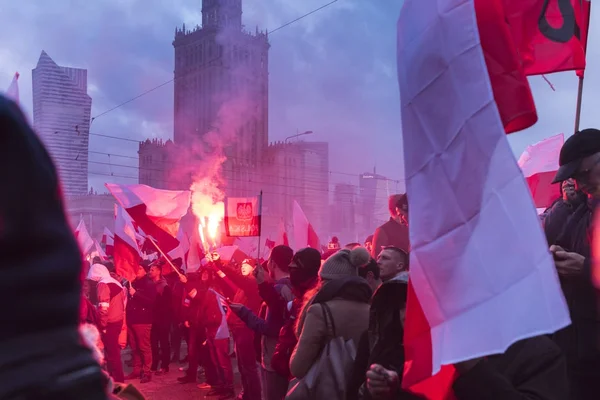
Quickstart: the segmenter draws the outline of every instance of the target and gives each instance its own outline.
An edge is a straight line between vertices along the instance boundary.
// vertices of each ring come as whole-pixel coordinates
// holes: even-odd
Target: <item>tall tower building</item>
[[[33,117],[34,127],[37,133],[41,138],[57,166],[61,180],[64,196],[84,195],[88,193],[88,160],[89,132],[91,113],[91,98],[87,93],[87,70],[59,66],[50,58],[46,52],[42,51],[35,69],[32,70],[33,97]]]
[[[227,194],[249,195],[254,188],[248,187],[248,171],[256,171],[268,144],[268,54],[269,46],[267,34],[257,30],[253,33],[246,31],[242,24],[242,0],[202,0],[202,25],[188,31],[184,25],[182,29],[177,28],[173,44],[175,52],[174,89],[174,141],[176,146],[188,148],[196,146],[210,132],[214,133],[224,148],[227,160],[224,166],[224,177],[227,183]],[[204,140],[203,156],[209,156],[214,140]]]

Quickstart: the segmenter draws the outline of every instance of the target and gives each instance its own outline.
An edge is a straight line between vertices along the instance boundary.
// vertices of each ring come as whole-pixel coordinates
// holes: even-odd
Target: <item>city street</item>
[[[196,400],[205,398],[205,394],[209,390],[202,390],[197,387],[197,384],[180,384],[176,378],[183,376],[185,372],[178,370],[181,368],[186,368],[188,364],[182,364],[172,363],[170,366],[170,372],[164,376],[158,376],[154,375],[151,382],[143,384],[138,380],[127,381],[135,386],[143,393],[147,400],[170,400],[174,399],[181,400]],[[236,394],[241,391],[239,375],[235,358],[231,358],[232,362],[236,386]],[[123,352],[125,372],[127,374],[131,371],[131,367],[127,365],[126,360],[130,360],[129,348]],[[198,384],[204,381],[203,375],[199,375]],[[207,399],[216,399],[216,397],[207,397]],[[185,352],[185,344],[183,347]]]

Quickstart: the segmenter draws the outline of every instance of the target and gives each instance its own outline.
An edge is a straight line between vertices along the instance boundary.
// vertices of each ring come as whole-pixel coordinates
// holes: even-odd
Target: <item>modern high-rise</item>
[[[33,97],[33,121],[35,129],[47,148],[57,167],[61,181],[64,195],[68,197],[88,194],[88,155],[91,108],[92,99],[87,93],[87,70],[60,66],[51,59],[46,52],[42,51],[35,69],[32,70]]]
[[[359,185],[358,216],[361,220],[360,225],[368,232],[372,233],[376,227],[380,225],[389,219],[388,202],[388,197],[395,192],[394,181],[373,172],[374,173],[364,173],[359,176]]]
[[[217,147],[226,157],[223,174],[228,195],[238,195],[247,196],[258,189],[248,182],[256,181],[260,162],[268,146],[268,54],[269,46],[267,34],[257,30],[253,33],[247,32],[242,24],[242,0],[202,0],[202,25],[190,30],[185,27],[176,29],[173,44],[175,53],[174,86],[174,144],[183,151],[193,151],[198,158],[210,157]]]

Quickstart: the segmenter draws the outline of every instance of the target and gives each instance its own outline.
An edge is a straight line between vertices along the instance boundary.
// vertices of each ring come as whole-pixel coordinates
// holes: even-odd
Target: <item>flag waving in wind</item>
[[[81,219],[75,231],[75,236],[80,246],[81,251],[84,256],[88,255],[94,245],[94,241],[91,237],[83,220]]]
[[[180,244],[176,237],[179,230],[180,219],[186,214],[190,205],[191,196],[189,191],[176,191],[160,190],[144,185],[131,185],[105,184],[108,189],[118,202],[127,212],[143,232],[157,241],[163,252],[168,253]]]
[[[519,159],[518,163],[526,179],[536,207],[539,208],[548,208],[560,195],[558,186],[551,184],[559,168],[559,157],[560,151],[564,142],[564,134],[559,134],[527,147]]]
[[[296,249],[301,249],[306,247],[310,247],[321,251],[320,241],[312,225],[309,221],[301,207],[296,200],[293,204],[293,215],[294,237]]]
[[[398,23],[398,75],[400,91],[406,182],[410,214],[411,267],[404,339],[406,359],[403,386],[410,388],[455,363],[505,351],[510,345],[521,339],[554,332],[571,323],[552,259],[524,178],[510,149],[490,78],[491,73],[480,36],[478,0],[405,0]],[[428,399],[446,398],[439,394]]]

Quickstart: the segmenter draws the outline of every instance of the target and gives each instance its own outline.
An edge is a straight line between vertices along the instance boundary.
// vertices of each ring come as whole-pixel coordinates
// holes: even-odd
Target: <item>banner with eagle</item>
[[[255,237],[260,236],[261,230],[262,195],[261,196],[246,198],[239,198],[227,197],[225,200],[225,206],[224,223],[227,236],[234,237]]]

